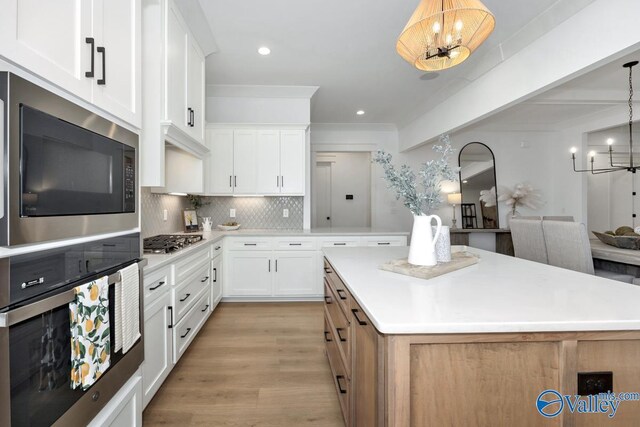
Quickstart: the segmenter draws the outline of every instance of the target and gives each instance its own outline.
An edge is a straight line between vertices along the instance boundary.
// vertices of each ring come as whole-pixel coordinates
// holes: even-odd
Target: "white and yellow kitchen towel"
[[[109,304],[108,293],[109,285],[107,275],[89,283],[76,287],[75,291],[76,297],[74,301],[69,303],[71,332],[71,388],[76,389],[80,387],[85,390],[95,383],[110,366],[110,347]]]

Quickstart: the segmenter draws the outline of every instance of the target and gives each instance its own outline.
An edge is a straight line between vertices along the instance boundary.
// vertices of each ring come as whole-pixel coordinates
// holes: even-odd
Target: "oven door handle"
[[[5,313],[0,313],[0,328],[9,327],[26,320],[71,302],[75,300],[75,289],[73,288],[64,292],[33,303],[23,307],[20,307]],[[119,274],[116,273],[109,276],[109,284],[112,284],[119,280]],[[137,263],[142,274],[142,268],[148,261],[145,258]]]

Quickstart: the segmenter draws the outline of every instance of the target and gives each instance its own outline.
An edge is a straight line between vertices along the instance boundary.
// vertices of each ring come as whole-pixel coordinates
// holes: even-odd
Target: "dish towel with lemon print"
[[[110,366],[110,333],[109,320],[108,277],[106,276],[75,288],[75,300],[69,304],[71,333],[71,388],[86,390],[97,381],[100,377]]]

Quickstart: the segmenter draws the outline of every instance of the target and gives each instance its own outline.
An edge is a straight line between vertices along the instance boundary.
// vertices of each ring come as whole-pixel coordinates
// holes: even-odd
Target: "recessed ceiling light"
[[[466,180],[461,181],[464,183],[468,183],[468,181]]]
[[[261,55],[265,56],[270,54],[271,52],[270,48],[263,46],[258,49],[258,53]]]
[[[363,110],[358,110],[356,113],[356,114],[361,116],[365,114],[365,111]]]

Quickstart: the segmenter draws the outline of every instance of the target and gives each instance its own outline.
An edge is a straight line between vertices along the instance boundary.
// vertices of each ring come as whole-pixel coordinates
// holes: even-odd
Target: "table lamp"
[[[457,228],[456,223],[457,222],[456,217],[456,205],[460,205],[462,201],[462,197],[461,193],[451,193],[447,195],[447,197],[448,203],[453,206],[453,210],[452,229],[456,229]]]

